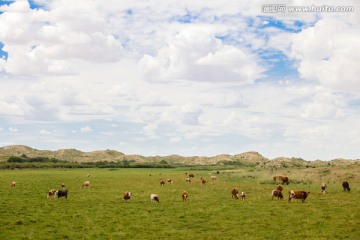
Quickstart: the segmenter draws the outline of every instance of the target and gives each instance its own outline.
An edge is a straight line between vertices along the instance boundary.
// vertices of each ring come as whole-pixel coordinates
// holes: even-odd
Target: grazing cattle
[[[87,177],[90,177],[90,174],[87,174]]]
[[[235,187],[234,187],[231,192],[232,194],[232,198],[238,199],[239,197],[238,193],[239,193],[238,189]]]
[[[52,189],[48,191],[47,198],[54,197],[54,199],[57,195],[58,191],[54,189]]]
[[[10,187],[16,187],[16,182],[14,180],[10,185]]]
[[[130,192],[125,192],[123,197],[126,202],[130,201],[130,200],[132,193]]]
[[[190,177],[188,178],[194,178],[194,174],[189,173],[191,174],[187,175]]]
[[[65,183],[62,183],[61,186],[63,189],[65,187]]]
[[[216,179],[217,181],[217,176],[211,176],[211,180],[215,181]]]
[[[284,199],[282,192],[279,190],[273,190],[272,193],[272,199],[273,201],[274,197],[278,197],[277,198],[282,200],[283,199]]]
[[[326,192],[327,185],[324,183],[322,183],[321,187],[321,191],[324,195]]]
[[[161,186],[163,187],[165,185],[165,181],[161,180],[160,183]]]
[[[241,197],[242,201],[245,201],[246,194],[244,193],[246,192],[241,192]]]
[[[62,190],[58,190],[57,193],[58,198],[63,197],[65,197],[67,200],[68,190],[66,189],[60,189]]]
[[[171,184],[172,182],[173,184],[173,180],[172,179],[168,179],[167,182]]]
[[[85,181],[82,185],[81,188],[91,187],[90,186],[90,182],[89,181]]]
[[[188,197],[188,194],[185,190],[182,194],[182,197],[183,201],[186,201]]]
[[[349,183],[346,181],[345,180],[342,184],[343,190],[346,191],[346,190],[350,191]]]
[[[280,184],[279,184],[276,189],[277,190],[279,190],[281,192],[283,190],[283,186]]]
[[[218,171],[215,173],[220,174],[220,172]]]
[[[159,202],[159,199],[157,195],[155,194],[151,194],[150,198],[151,196],[151,202],[154,203]]]
[[[290,191],[289,192],[289,197],[288,202],[290,202],[292,198],[299,199],[301,199],[303,203],[308,196],[310,192],[300,191],[296,191],[292,190]]]
[[[205,179],[201,178],[200,177],[201,182],[201,186],[205,185],[207,181]]]
[[[285,182],[288,186],[289,183],[289,181],[288,177],[284,176],[274,176],[273,179],[275,183],[277,179],[281,180],[283,185]]]
[[[191,183],[191,179],[190,178],[186,178],[186,182],[189,183]]]

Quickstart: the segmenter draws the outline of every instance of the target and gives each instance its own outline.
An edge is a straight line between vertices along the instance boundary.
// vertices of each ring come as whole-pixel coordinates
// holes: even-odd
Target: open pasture
[[[348,169],[328,168],[304,169],[280,169],[275,175],[287,175],[290,179],[290,185],[285,185],[283,191],[285,200],[271,200],[271,191],[276,188],[268,169],[257,169],[251,168],[227,170],[220,170],[220,174],[216,174],[216,170],[162,169],[82,169],[60,170],[24,170],[0,171],[0,239],[176,239],[331,239],[360,239],[360,186],[359,165]],[[287,203],[289,189],[311,191],[304,204],[295,199]],[[60,189],[63,182],[69,191],[68,198],[47,198],[47,191],[53,188]],[[247,193],[245,201],[231,199],[231,190],[234,186]],[[341,185],[344,177],[350,182],[351,192],[343,192]],[[127,190],[133,193],[131,200],[127,204],[122,196]],[[186,177],[185,173],[194,173],[195,177],[190,184],[185,182]],[[328,185],[327,194],[321,194],[320,184],[325,181]],[[160,203],[151,203],[150,196],[153,192],[159,196]],[[180,196],[184,190],[190,195],[185,203]],[[81,189],[81,184],[88,180],[91,184],[89,188]],[[200,185],[200,176],[207,180],[205,187]],[[217,175],[217,181],[210,180],[210,175]],[[16,187],[10,187],[11,181],[16,181]],[[165,187],[160,186],[161,179],[165,180]],[[167,182],[168,178],[173,180],[172,185]]]

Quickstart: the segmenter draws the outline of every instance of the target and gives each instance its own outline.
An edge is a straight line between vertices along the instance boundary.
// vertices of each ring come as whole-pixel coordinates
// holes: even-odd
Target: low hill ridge
[[[222,154],[211,157],[199,156],[194,156],[186,157],[176,154],[165,156],[154,156],[128,155],[115,150],[101,150],[89,152],[84,152],[74,149],[60,149],[55,151],[34,149],[30,147],[22,145],[11,145],[11,146],[0,147],[0,160],[5,161],[11,156],[41,157],[54,158],[65,161],[77,162],[122,161],[133,161],[141,163],[153,163],[165,162],[173,164],[194,165],[210,165],[214,164],[247,166],[262,167],[314,167],[330,165],[343,165],[360,164],[360,159],[354,160],[340,158],[329,161],[323,161],[319,160],[313,161],[307,161],[301,158],[294,158],[278,157],[271,160],[254,151],[246,152],[234,155]]]

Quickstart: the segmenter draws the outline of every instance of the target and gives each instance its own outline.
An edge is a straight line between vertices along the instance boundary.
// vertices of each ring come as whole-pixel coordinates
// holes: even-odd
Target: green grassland
[[[214,169],[86,169],[50,170],[0,170],[0,239],[360,239],[360,165],[347,168],[282,169],[270,174],[269,169],[248,168],[221,170],[219,175]],[[276,186],[272,181],[273,174],[289,176],[291,183],[282,190],[287,199],[289,189],[311,191],[304,204],[299,200],[271,200],[271,192]],[[68,199],[46,198],[47,191],[52,188],[60,189],[61,183],[65,183],[69,193]],[[245,202],[231,199],[231,190],[234,186],[247,194]],[[346,179],[350,182],[351,192],[342,191],[341,182]],[[134,194],[128,204],[122,199],[124,191],[130,191]],[[161,203],[150,203],[150,193],[157,193]],[[185,182],[186,172],[196,174],[191,184]],[[326,195],[321,194],[320,186],[322,182],[327,182],[328,188]],[[170,177],[174,182],[161,187],[159,183],[161,179],[166,180]],[[88,180],[92,183],[89,189],[80,189],[82,182]],[[185,190],[190,194],[187,202],[182,202],[181,193]],[[204,186],[200,186],[200,177],[207,179],[208,183]],[[210,175],[218,175],[218,181],[210,181]],[[8,187],[12,181],[16,181],[18,185],[14,188]]]

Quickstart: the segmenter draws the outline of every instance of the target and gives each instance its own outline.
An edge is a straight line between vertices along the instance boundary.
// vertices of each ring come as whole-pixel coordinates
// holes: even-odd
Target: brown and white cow
[[[130,192],[125,192],[123,197],[125,201],[126,202],[130,201],[132,193]]]
[[[165,185],[165,181],[163,180],[162,181],[161,179],[160,184],[162,187]]]
[[[186,201],[188,197],[188,193],[185,191],[183,191],[182,196],[183,201]]]
[[[235,187],[234,187],[231,192],[232,194],[232,198],[235,199],[233,198],[238,199],[239,197],[239,192],[237,188]]]
[[[54,197],[54,199],[57,195],[58,191],[54,189],[51,189],[48,191],[47,198]]]
[[[168,183],[172,184],[173,182],[173,180],[169,178],[167,181]]]
[[[310,192],[302,191],[296,191],[292,190],[290,191],[289,192],[289,197],[288,202],[290,202],[292,198],[297,199],[301,199],[303,203],[308,196]]]
[[[159,202],[159,198],[158,198],[157,194],[151,194],[150,196],[152,204],[153,203]]]
[[[321,191],[324,195],[326,192],[327,185],[324,183],[322,183],[321,187]]]
[[[273,190],[271,194],[272,194],[272,199],[273,201],[274,197],[278,197],[277,198],[282,200],[283,199],[284,199],[282,192],[279,190]]]
[[[246,192],[241,192],[241,196],[240,194],[242,201],[245,201],[246,194],[244,193]]]
[[[211,180],[216,181],[217,180],[217,176],[211,176]]]
[[[186,178],[186,182],[189,183],[191,183],[191,179],[190,178]]]
[[[63,188],[65,188],[65,183],[62,183],[61,186]]]
[[[83,182],[83,183],[81,187],[82,188],[90,187],[90,181],[87,181]]]
[[[12,183],[11,181],[10,187],[16,187],[16,182],[14,180]]]
[[[350,191],[349,183],[346,181],[345,180],[342,184],[343,190],[345,191],[347,191],[345,190]]]

